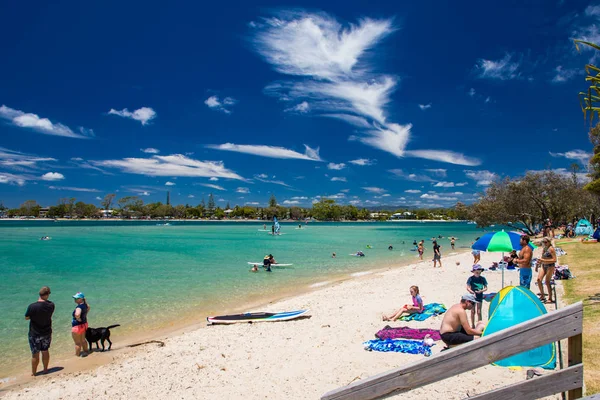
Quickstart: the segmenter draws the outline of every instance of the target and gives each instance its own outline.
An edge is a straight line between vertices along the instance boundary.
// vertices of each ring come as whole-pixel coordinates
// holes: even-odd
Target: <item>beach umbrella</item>
[[[492,252],[502,252],[502,258],[504,261],[504,252],[510,252],[514,250],[521,250],[520,239],[522,235],[515,232],[507,232],[503,231],[487,233],[484,235],[472,245],[472,249],[481,251]],[[504,287],[504,269],[502,269],[502,287]],[[528,243],[531,249],[537,248],[532,243]]]

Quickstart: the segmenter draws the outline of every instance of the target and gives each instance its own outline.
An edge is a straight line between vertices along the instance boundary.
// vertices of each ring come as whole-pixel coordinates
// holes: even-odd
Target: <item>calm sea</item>
[[[159,226],[156,222],[0,221],[0,291],[1,295],[0,342],[0,379],[13,374],[16,369],[27,368],[30,355],[27,340],[28,322],[23,319],[28,304],[37,300],[37,292],[42,285],[49,285],[52,291],[51,299],[56,305],[53,323],[52,356],[71,352],[70,321],[74,303],[71,295],[79,291],[84,292],[92,308],[88,319],[91,327],[121,324],[116,335],[133,334],[164,328],[184,316],[192,323],[198,323],[208,313],[217,314],[258,301],[294,291],[303,291],[331,279],[416,260],[416,253],[411,250],[413,240],[426,239],[427,257],[432,255],[429,239],[433,236],[458,237],[457,248],[468,246],[482,231],[464,222],[450,223],[387,222],[381,223],[309,223],[298,230],[298,224],[281,223],[281,236],[272,236],[262,230],[263,224],[256,222],[171,222],[171,226]],[[279,263],[293,263],[293,267],[276,269],[271,273],[250,273],[248,262],[260,262],[270,252]],[[443,255],[450,253],[450,243],[444,238],[441,242]],[[366,253],[365,258],[351,257],[358,249]],[[42,241],[41,236],[49,236],[52,240]]]

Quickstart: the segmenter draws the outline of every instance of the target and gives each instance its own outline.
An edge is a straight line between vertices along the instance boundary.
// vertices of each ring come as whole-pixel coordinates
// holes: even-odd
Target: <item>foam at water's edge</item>
[[[313,288],[320,287],[324,286],[332,282],[330,281],[321,281],[323,282],[318,282],[310,285],[309,287]]]
[[[374,272],[372,271],[360,271],[362,272],[358,272],[350,274],[350,276],[354,277],[358,277],[366,275],[371,274]]]

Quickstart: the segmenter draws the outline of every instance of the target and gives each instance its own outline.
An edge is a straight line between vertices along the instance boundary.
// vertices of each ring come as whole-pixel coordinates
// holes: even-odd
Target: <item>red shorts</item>
[[[74,326],[72,328],[72,333],[79,334],[77,335],[85,334],[88,327],[88,323],[85,323],[80,325]]]

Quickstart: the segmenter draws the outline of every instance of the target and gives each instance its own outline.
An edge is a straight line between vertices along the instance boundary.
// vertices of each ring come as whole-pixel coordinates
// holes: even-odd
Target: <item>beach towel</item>
[[[397,352],[415,354],[422,354],[426,356],[431,356],[431,348],[423,343],[423,341],[417,341],[401,339],[394,340],[392,339],[387,339],[385,340],[371,340],[363,343],[364,348],[369,351],[392,352]]]
[[[393,328],[388,325],[374,335],[380,339],[397,339],[401,338],[410,339],[422,340],[428,335],[435,341],[441,340],[439,330],[425,329],[418,329],[406,327],[401,327]]]
[[[424,305],[423,313],[415,313],[408,315],[400,317],[400,321],[423,321],[427,319],[432,316],[436,316],[443,313],[447,310],[445,306],[439,303],[431,303]]]

